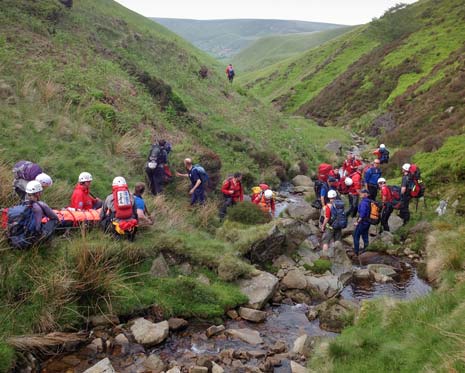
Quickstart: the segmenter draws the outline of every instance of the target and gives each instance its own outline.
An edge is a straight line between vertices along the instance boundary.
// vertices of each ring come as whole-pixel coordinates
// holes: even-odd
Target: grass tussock
[[[240,202],[228,209],[227,219],[231,221],[249,225],[265,224],[271,221],[271,216],[263,211],[260,207],[255,204],[251,202]]]

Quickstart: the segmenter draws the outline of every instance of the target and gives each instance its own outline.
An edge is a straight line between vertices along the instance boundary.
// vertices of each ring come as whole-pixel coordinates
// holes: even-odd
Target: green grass
[[[311,271],[318,274],[322,274],[326,272],[331,270],[331,263],[329,260],[325,259],[318,259],[313,262],[313,266],[311,267],[310,268]]]

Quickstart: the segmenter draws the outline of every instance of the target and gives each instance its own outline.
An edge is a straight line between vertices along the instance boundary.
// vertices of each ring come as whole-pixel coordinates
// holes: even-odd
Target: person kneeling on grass
[[[134,194],[134,201],[137,212],[138,222],[138,227],[145,227],[153,225],[154,221],[152,217],[149,213],[146,206],[145,202],[142,196],[145,190],[145,183],[140,182],[135,185]]]
[[[369,193],[371,193],[366,189],[361,190],[361,191],[361,197],[362,199],[358,207],[358,217],[354,223],[356,228],[353,234],[354,248],[354,253],[358,256],[360,252],[360,238],[364,239],[363,240],[364,244],[363,252],[366,251],[369,244],[369,237],[370,221],[369,221],[371,205],[371,201],[369,197]]]

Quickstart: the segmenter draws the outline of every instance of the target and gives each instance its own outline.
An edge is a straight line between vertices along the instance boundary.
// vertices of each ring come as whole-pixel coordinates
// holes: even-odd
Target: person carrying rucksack
[[[44,241],[50,238],[59,222],[57,215],[53,211],[46,203],[40,200],[43,188],[40,182],[36,180],[32,180],[26,184],[25,191],[27,196],[25,201],[20,205],[9,208],[7,213],[8,217],[8,240],[12,247],[23,249],[27,248],[33,245]],[[44,223],[42,222],[44,218],[48,220]]]
[[[382,230],[386,231],[390,231],[389,225],[388,221],[393,211],[393,203],[392,205],[393,198],[391,190],[386,183],[386,179],[382,177],[378,179],[378,185],[379,185],[382,202],[382,207],[380,221],[382,228]]]
[[[168,161],[168,154],[171,148],[169,143],[162,139],[152,145],[149,153],[147,159],[146,168],[146,172],[149,182],[149,184],[152,195],[156,195],[163,192],[163,186],[165,179],[165,169],[167,165]]]
[[[403,225],[405,225],[409,222],[410,218],[409,204],[411,199],[410,193],[411,189],[411,180],[410,169],[411,165],[409,163],[405,163],[402,167],[401,195],[401,204],[400,208],[399,213],[400,218],[403,219]]]
[[[193,165],[192,160],[193,159],[187,158],[184,161],[184,166],[188,172],[184,174],[176,172],[177,177],[188,177],[191,182],[191,187],[189,191],[189,195],[191,196],[191,205],[199,204],[202,205],[205,203],[205,190],[207,187],[208,179],[208,175],[203,167],[199,164]]]
[[[344,209],[344,202],[336,197],[338,197],[336,190],[329,190],[327,194],[328,201],[322,209],[322,216],[320,220],[320,229],[323,234],[321,240],[322,244],[323,254],[327,255],[331,241],[340,241],[342,237],[342,229],[347,227],[347,218]]]
[[[386,148],[385,144],[380,144],[379,148],[372,152],[380,161],[380,164],[387,164],[389,161],[389,157],[390,153],[388,149]]]
[[[124,177],[118,176],[113,179],[112,186],[112,193],[107,196],[103,204],[100,215],[101,228],[108,233],[112,233],[116,238],[124,237],[131,241],[134,240],[138,224],[136,206],[134,200],[134,198],[129,191],[128,186]]]
[[[72,195],[70,205],[71,208],[82,211],[86,211],[92,209],[98,209],[102,207],[102,201],[98,198],[94,197],[90,192],[90,186],[93,179],[91,174],[87,172],[81,172],[78,178],[78,183],[75,188]]]
[[[29,181],[35,180],[40,182],[43,189],[47,188],[53,184],[51,177],[43,172],[41,167],[38,164],[28,161],[23,160],[16,163],[13,167],[14,180],[13,185],[14,190],[18,195],[21,201],[25,200],[27,194],[25,190],[27,185]]]
[[[349,192],[348,196],[349,200],[349,208],[346,213],[347,217],[354,217],[357,215],[358,209],[360,192],[362,188],[362,177],[361,172],[363,169],[363,165],[359,165],[355,171],[350,176],[345,178],[345,183],[349,188]]]
[[[230,83],[232,83],[235,75],[235,72],[233,67],[232,64],[229,64],[226,69],[226,74],[228,79]]]
[[[220,220],[222,220],[226,217],[227,208],[239,202],[243,201],[243,188],[241,182],[242,178],[242,174],[240,172],[236,172],[232,177],[229,177],[223,182],[221,190],[224,200],[219,213]]]
[[[332,176],[329,176],[327,182],[321,184],[320,195],[320,201],[322,206],[324,206],[329,202],[328,193],[331,190],[335,191],[337,195],[338,180]]]
[[[360,250],[360,238],[362,238],[364,243],[363,251],[366,251],[369,244],[370,215],[371,207],[371,201],[369,197],[369,191],[366,189],[362,189],[360,195],[361,201],[358,207],[358,217],[354,223],[356,228],[353,234],[354,252],[358,257]]]
[[[262,210],[273,218],[275,215],[275,211],[276,205],[274,195],[272,189],[268,189],[264,191],[264,193],[260,195],[260,197],[255,199],[255,201],[251,201],[261,207]]]
[[[369,195],[371,200],[375,201],[377,197],[378,187],[378,179],[382,176],[382,172],[379,166],[380,166],[380,161],[379,159],[375,159],[371,167],[366,170],[365,175],[365,188],[369,191]]]
[[[136,209],[138,221],[138,227],[145,227],[153,225],[154,223],[153,217],[149,213],[146,206],[145,202],[143,198],[143,194],[145,191],[145,184],[141,182],[136,183],[134,191],[134,202]]]

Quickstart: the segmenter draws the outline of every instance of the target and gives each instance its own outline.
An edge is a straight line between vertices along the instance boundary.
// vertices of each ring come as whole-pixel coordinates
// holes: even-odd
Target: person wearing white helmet
[[[369,197],[369,189],[362,189],[360,193],[361,201],[358,207],[358,216],[354,223],[355,227],[355,230],[353,234],[354,252],[357,257],[360,252],[360,238],[362,238],[364,245],[363,251],[367,250],[369,243],[369,235],[370,223],[369,219],[371,210],[371,200]]]
[[[393,207],[392,203],[393,197],[391,191],[386,182],[385,178],[382,177],[378,179],[378,184],[380,191],[382,202],[382,207],[380,219],[381,229],[385,231],[390,231],[389,225],[388,221],[393,211]]]
[[[81,172],[78,178],[78,182],[76,185],[72,195],[69,207],[81,211],[86,211],[92,209],[97,209],[102,207],[102,201],[98,198],[93,196],[90,190],[90,186],[93,180],[92,175],[88,172]]]
[[[344,204],[342,200],[338,199],[338,194],[336,190],[328,190],[327,195],[329,201],[322,209],[322,214],[320,218],[320,229],[323,234],[321,239],[323,255],[327,256],[331,241],[340,241],[342,238],[342,229],[347,226],[347,221],[344,209]],[[342,218],[342,222],[344,226],[340,226]]]
[[[274,217],[275,213],[275,201],[273,191],[270,189],[266,189],[259,200],[258,199],[258,204],[264,212],[268,214],[272,217]]]
[[[43,190],[41,183],[36,180],[34,180],[27,183],[25,190],[27,194],[27,199],[25,203],[29,203],[32,207],[34,216],[35,230],[36,231],[35,242],[50,237],[59,221],[57,216],[49,206],[44,202],[40,200]],[[49,218],[47,222],[43,224],[42,221],[44,217]]]
[[[403,221],[403,225],[407,224],[410,219],[409,202],[410,204],[410,180],[411,182],[410,174],[410,170],[411,164],[405,163],[402,167],[401,195],[401,202],[402,200],[401,206],[399,210],[399,216]]]
[[[385,164],[389,162],[389,157],[390,153],[388,149],[386,148],[385,144],[380,144],[379,148],[372,152],[379,160],[381,165],[382,164]]]

